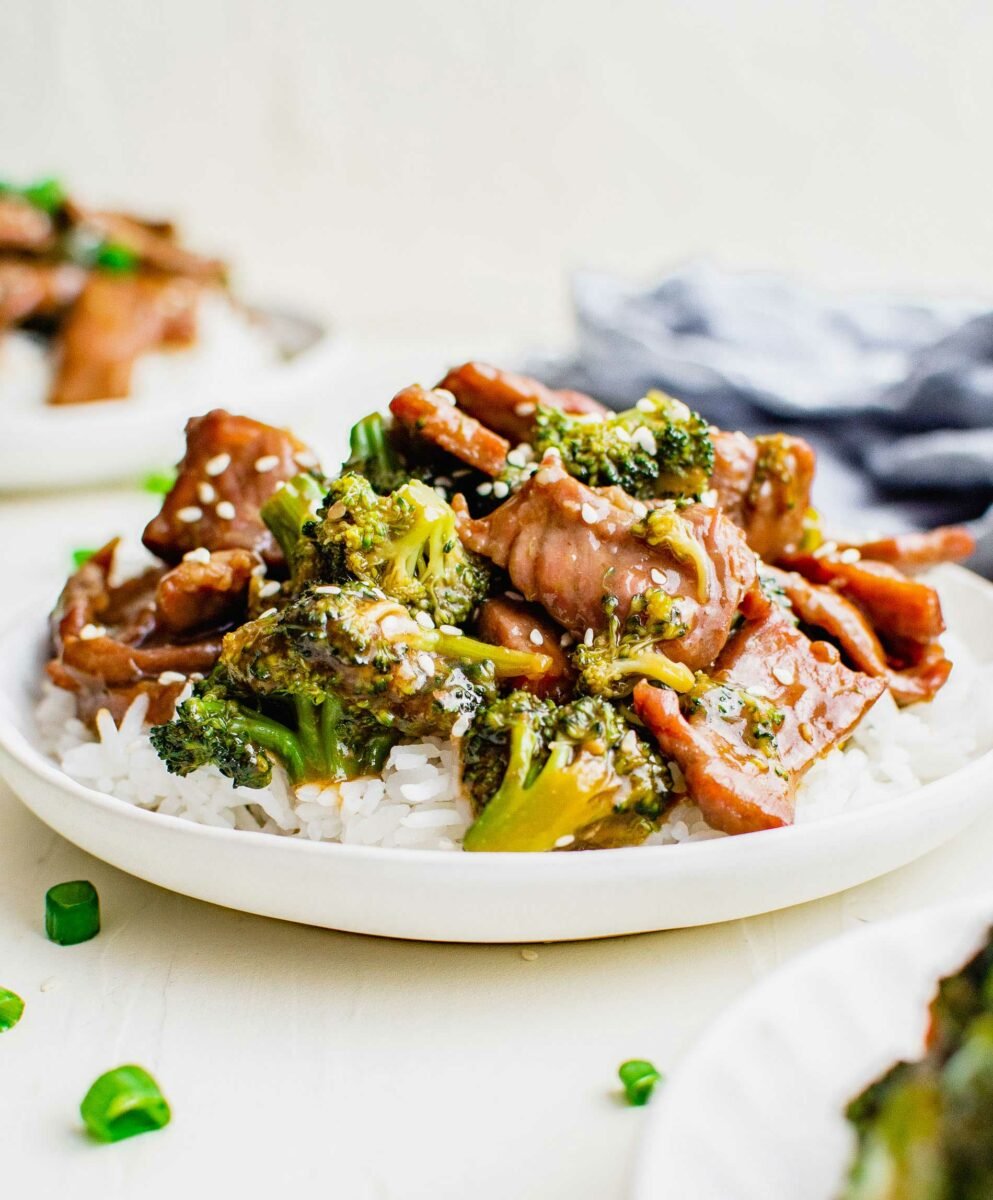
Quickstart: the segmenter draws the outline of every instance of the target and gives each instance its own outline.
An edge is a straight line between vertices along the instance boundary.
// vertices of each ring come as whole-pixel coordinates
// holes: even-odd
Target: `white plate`
[[[175,463],[182,455],[184,422],[190,414],[220,406],[280,424],[291,424],[297,411],[320,396],[338,347],[323,326],[304,317],[284,312],[257,310],[256,315],[268,329],[285,359],[250,377],[236,377],[222,395],[213,384],[194,395],[185,386],[145,401],[112,400],[60,407],[15,408],[5,416],[0,448],[0,492],[22,489],[59,489],[133,477]]]
[[[799,826],[692,844],[566,854],[471,854],[358,847],[211,828],[142,810],[72,781],[32,743],[32,714],[47,640],[40,620],[14,626],[0,641],[0,770],[23,801],[47,824],[87,851],[135,875],[184,894],[245,911],[336,929],[423,940],[494,942],[580,939],[698,925],[753,915],[834,893],[902,866],[951,838],[986,809],[993,794],[993,751],[913,793],[862,810]],[[943,568],[940,578],[948,623],[982,660],[993,658],[993,586],[961,568]]]
[[[842,1114],[847,1103],[895,1062],[923,1055],[928,1006],[939,978],[957,970],[978,949],[993,918],[993,895],[957,902],[859,930],[806,953],[755,986],[724,1013],[682,1061],[652,1102],[635,1176],[633,1200],[835,1200],[854,1154],[855,1140]]]

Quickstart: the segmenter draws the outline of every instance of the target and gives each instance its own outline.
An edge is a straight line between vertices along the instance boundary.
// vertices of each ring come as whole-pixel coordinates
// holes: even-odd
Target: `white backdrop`
[[[87,196],[178,211],[200,243],[236,255],[241,279],[257,295],[296,296],[360,333],[407,338],[496,335],[530,343],[556,337],[567,323],[565,271],[578,263],[614,267],[640,276],[699,251],[728,263],[788,268],[836,284],[978,290],[993,272],[989,219],[992,8],[980,0],[611,0],[438,0],[434,2],[307,0],[2,0],[0,170],[15,177],[57,171]]]

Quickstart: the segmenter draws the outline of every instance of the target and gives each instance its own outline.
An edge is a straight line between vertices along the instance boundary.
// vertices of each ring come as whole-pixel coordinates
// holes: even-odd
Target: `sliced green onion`
[[[93,557],[96,552],[96,549],[84,548],[78,548],[73,550],[71,555],[74,568],[77,570]]]
[[[80,1105],[81,1116],[89,1131],[96,1138],[105,1142],[113,1142],[167,1126],[171,1117],[170,1108],[154,1079],[141,1066],[125,1065],[102,1074],[92,1085]]]
[[[112,273],[128,273],[134,271],[138,262],[138,258],[133,251],[124,245],[110,241],[104,241],[97,250],[94,259],[94,266]]]
[[[51,888],[46,895],[45,927],[48,938],[59,945],[74,945],[90,940],[100,931],[99,897],[93,885],[87,881],[72,881],[59,884]]]
[[[0,1032],[4,1032],[13,1028],[20,1021],[25,1005],[23,999],[15,993],[4,988],[0,988]]]
[[[57,179],[49,178],[24,187],[20,189],[20,195],[32,205],[50,214],[54,213],[65,204],[67,197],[64,189]]]
[[[142,479],[142,489],[155,495],[166,495],[171,489],[176,479],[176,470],[163,470],[150,473]]]
[[[652,1063],[644,1060],[627,1060],[618,1069],[618,1075],[623,1085],[628,1103],[634,1106],[643,1106],[648,1101],[656,1084],[663,1078]]]

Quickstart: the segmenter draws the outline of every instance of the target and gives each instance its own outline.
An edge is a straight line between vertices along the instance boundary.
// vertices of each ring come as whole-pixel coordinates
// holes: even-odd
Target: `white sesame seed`
[[[583,502],[581,509],[581,513],[582,519],[586,524],[593,525],[599,521],[599,515],[597,510],[591,503]]]
[[[461,479],[471,474],[471,470],[468,468],[460,468],[453,470],[452,475],[453,479]]]
[[[476,493],[481,496],[487,496],[491,494],[493,490],[493,483],[487,481],[478,485],[476,489]]]
[[[573,642],[574,639],[570,633],[566,632],[560,636],[559,643],[560,647],[565,648],[569,647]]]
[[[432,393],[437,401],[453,406],[457,403],[455,395],[450,390],[442,388],[435,388]]]
[[[588,647],[593,644],[594,636],[594,631],[592,627],[588,627],[585,632],[583,640],[584,644]]]
[[[297,465],[307,468],[317,466],[317,457],[311,451],[299,451],[294,454],[294,460]]]
[[[435,481],[437,487],[446,488],[451,488],[453,485],[453,480],[446,476],[438,476]]]
[[[215,507],[215,512],[218,517],[223,520],[231,520],[235,518],[236,514],[235,506],[229,500],[221,500]]]
[[[516,591],[508,589],[504,594],[507,598],[516,601],[523,601],[524,597],[522,594]]]
[[[621,747],[626,753],[631,754],[635,752],[638,746],[637,737],[633,729],[629,729],[622,740]]]
[[[424,611],[418,611],[415,615],[415,620],[422,628],[430,630],[434,628],[434,622],[430,614]]]
[[[632,435],[631,440],[633,444],[641,448],[648,454],[655,455],[658,449],[656,440],[654,436],[648,428],[644,426],[639,426]]]
[[[282,588],[278,581],[272,580],[263,584],[258,591],[258,596],[263,599],[270,598],[278,594]]]
[[[227,469],[231,462],[231,456],[227,453],[221,453],[209,459],[205,465],[205,471],[208,476],[215,477],[221,474]]]
[[[463,636],[463,630],[456,626],[449,624],[442,624],[439,628],[440,632],[452,636]]]
[[[664,586],[666,582],[665,576],[656,568],[652,568],[650,572],[650,577],[653,582],[660,586]]]
[[[424,674],[430,677],[434,675],[435,671],[435,665],[434,660],[431,655],[423,651],[418,653],[416,660],[418,666]]]
[[[194,562],[204,564],[209,564],[211,560],[211,555],[209,550],[202,546],[183,554],[183,561]]]
[[[447,500],[447,493],[444,487],[437,485],[434,488],[435,493],[443,500]]]
[[[777,666],[772,668],[772,673],[778,682],[784,685],[791,685],[795,680],[795,675],[793,671],[786,667],[782,666]]]
[[[761,699],[772,699],[768,689],[761,685],[752,685],[745,689],[747,693],[754,697]]]
[[[860,561],[861,557],[860,551],[854,547],[850,547],[841,552],[839,559],[842,563],[851,564]]]
[[[278,610],[274,607],[270,607],[259,615],[259,620],[266,619],[277,614]]]
[[[79,638],[86,641],[96,639],[105,636],[107,631],[105,627],[98,625],[87,623],[82,628],[79,633]]]
[[[186,676],[180,672],[168,670],[162,672],[158,677],[158,683],[162,685],[181,684],[186,682]]]
[[[314,588],[314,592],[317,594],[332,595],[339,595],[342,589],[336,585],[323,585]]]
[[[529,639],[531,643],[537,646],[540,646],[544,644],[544,638],[541,632],[537,629],[532,629],[529,634]]]
[[[701,494],[700,499],[700,503],[705,507],[711,508],[716,507],[719,499],[716,489],[708,489]]]
[[[280,459],[278,455],[272,454],[262,456],[255,460],[254,465],[254,470],[261,474],[269,472],[279,465]]]
[[[535,403],[531,402],[521,402],[516,405],[514,411],[517,416],[522,417],[528,417],[534,414],[536,407]]]
[[[630,432],[624,426],[617,426],[614,431],[614,435],[619,440],[629,444],[632,441]]]
[[[688,420],[692,415],[690,408],[683,402],[669,396],[668,401],[668,409],[673,419],[680,420]]]
[[[638,400],[635,407],[641,412],[650,413],[654,413],[656,410],[656,406],[654,401],[647,397]]]
[[[648,513],[648,507],[643,502],[636,500],[632,502],[631,508],[633,514],[637,519],[642,519],[646,517]]]
[[[498,481],[493,484],[492,492],[494,496],[500,499],[502,499],[508,496],[510,491],[509,485],[503,481]]]
[[[813,552],[813,556],[817,558],[828,557],[836,553],[838,549],[837,541],[828,541],[817,547]]]
[[[462,713],[452,727],[452,736],[457,738],[464,736],[471,726],[472,722],[472,717],[467,713]]]
[[[252,578],[265,578],[267,574],[267,565],[263,562],[253,567],[251,571]]]
[[[201,519],[203,515],[202,508],[193,505],[180,508],[176,514],[177,519],[184,523],[193,523]]]

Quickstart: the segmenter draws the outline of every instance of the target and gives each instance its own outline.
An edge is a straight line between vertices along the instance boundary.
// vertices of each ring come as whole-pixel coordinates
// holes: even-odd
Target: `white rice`
[[[204,393],[225,394],[234,380],[248,378],[280,361],[279,349],[268,333],[222,295],[208,293],[202,297],[198,310],[197,338],[193,346],[152,352],[139,357],[134,366],[129,401],[157,403],[165,394]],[[0,409],[7,413],[19,410],[35,410],[46,403],[54,375],[54,362],[47,342],[34,335],[14,330],[0,340]]]
[[[293,791],[279,767],[266,789],[237,788],[214,767],[201,768],[182,779],[169,773],[157,756],[142,725],[148,701],[137,699],[117,728],[107,712],[100,713],[96,738],[75,716],[73,695],[46,682],[36,715],[41,742],[71,778],[143,808],[210,825],[331,842],[397,848],[458,850],[471,819],[468,806],[458,795],[454,743],[435,739],[393,747],[381,778],[365,778],[334,785],[305,785]],[[865,718],[843,751],[837,748],[811,769],[799,789],[796,822],[812,821],[905,794],[960,767],[993,746],[993,706],[989,703],[993,664],[980,664],[958,640],[947,638],[948,651],[955,665],[949,682],[933,702],[899,709],[887,691]],[[726,836],[708,826],[697,807],[687,799],[679,800],[648,844],[670,845]],[[677,792],[683,783],[676,770]]]

